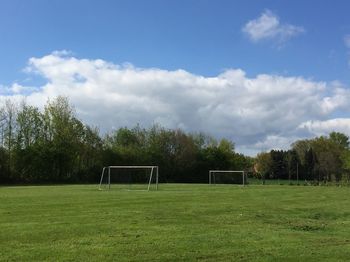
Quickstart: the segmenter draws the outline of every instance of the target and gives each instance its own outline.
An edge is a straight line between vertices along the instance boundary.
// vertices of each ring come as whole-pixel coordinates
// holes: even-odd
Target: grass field
[[[0,261],[240,261],[350,261],[350,188],[342,187],[268,186],[219,186],[170,184],[160,186],[160,191],[131,191],[121,190],[99,191],[92,185],[19,187],[0,187]]]

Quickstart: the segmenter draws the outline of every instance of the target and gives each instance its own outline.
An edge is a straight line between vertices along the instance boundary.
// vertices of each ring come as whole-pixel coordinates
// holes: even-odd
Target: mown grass
[[[350,261],[350,189],[342,187],[254,186],[219,186],[170,184],[160,186],[160,191],[131,191],[121,190],[99,191],[91,185],[19,187],[0,187],[0,261]]]

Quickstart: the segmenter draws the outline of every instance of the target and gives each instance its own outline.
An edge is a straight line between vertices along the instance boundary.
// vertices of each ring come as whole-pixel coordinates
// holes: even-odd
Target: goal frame
[[[214,184],[212,182],[212,174],[215,173],[241,173],[242,175],[242,185],[245,186],[246,184],[245,171],[241,170],[209,170],[209,185],[210,185]]]
[[[107,169],[107,177],[108,191],[111,187],[111,169],[143,169],[150,170],[150,173],[147,188],[145,191],[150,191],[153,175],[155,175],[155,190],[158,190],[159,172],[159,167],[157,166],[105,166],[107,167],[103,167],[100,180],[99,186],[99,190],[102,190],[102,184],[105,172]]]

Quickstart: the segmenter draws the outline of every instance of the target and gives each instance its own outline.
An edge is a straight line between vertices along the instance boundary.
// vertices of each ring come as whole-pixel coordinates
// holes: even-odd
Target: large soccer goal
[[[235,184],[246,185],[247,183],[247,177],[245,171],[225,170],[209,170],[209,184]]]
[[[99,189],[111,189],[111,187],[118,188],[122,188],[132,190],[144,190],[148,191],[152,189],[158,190],[159,170],[158,166],[107,166],[102,169],[102,172],[99,185]]]

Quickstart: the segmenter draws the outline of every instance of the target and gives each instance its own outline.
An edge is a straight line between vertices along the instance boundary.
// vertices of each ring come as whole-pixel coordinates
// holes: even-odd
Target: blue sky
[[[47,1],[0,0],[0,81],[4,84],[9,84],[15,79],[22,79],[21,70],[29,57],[46,55],[54,50],[70,50],[79,57],[92,58],[100,58],[118,63],[129,62],[141,67],[157,67],[171,70],[182,68],[194,73],[209,76],[217,74],[226,68],[242,68],[249,74],[254,75],[260,73],[275,73],[289,75],[300,75],[326,81],[337,80],[350,83],[347,51],[343,41],[343,36],[350,33],[350,3],[346,1],[190,1]],[[241,27],[248,21],[260,15],[266,8],[280,16],[282,21],[304,27],[307,33],[288,42],[281,48],[276,47],[271,41],[264,41],[258,44],[250,43],[241,31]]]
[[[3,98],[34,95],[27,101],[40,104],[37,92],[43,97],[62,94],[71,97],[81,117],[92,124],[101,125],[103,129],[125,125],[132,125],[147,119],[145,125],[159,121],[170,127],[182,127],[190,131],[205,131],[218,137],[230,136],[243,151],[252,154],[260,148],[286,147],[291,139],[317,135],[330,130],[329,125],[336,130],[341,117],[340,131],[345,132],[349,114],[343,98],[347,97],[350,84],[350,37],[348,44],[346,40],[350,33],[350,1],[206,1],[202,0],[192,1],[92,1],[0,0],[0,87]],[[211,79],[222,75],[231,81],[227,88],[240,81],[236,88],[248,91],[241,95],[248,102],[235,107],[237,99],[232,95],[231,99],[214,109],[224,108],[219,115],[222,119],[215,129],[205,129],[209,124],[202,121],[193,126],[175,107],[171,111],[168,106],[176,103],[163,98],[156,100],[170,110],[165,116],[158,109],[145,116],[128,121],[119,117],[108,123],[100,123],[89,114],[88,106],[81,103],[71,92],[77,84],[73,80],[62,88],[62,79],[52,73],[57,65],[62,66],[72,65],[74,73],[83,75],[83,79],[90,79],[81,68],[77,71],[71,63],[71,57],[80,62],[87,60],[95,66],[93,70],[100,72],[95,62],[100,60],[118,67],[125,73],[128,67],[125,63],[131,63],[134,72],[142,71],[152,79],[148,87],[144,83],[134,83],[127,90],[137,97],[130,89],[138,84],[147,88],[161,82],[155,72],[160,71],[171,74],[163,76],[168,79],[175,76],[178,69],[188,73],[189,79]],[[283,90],[294,87],[288,82],[290,77],[299,86],[298,78],[305,83],[294,90],[298,94],[310,85],[315,89],[306,91],[306,95],[319,99],[315,104],[322,103],[322,115],[297,115],[301,120],[295,123],[292,132],[274,127],[252,127],[242,118],[227,118],[227,111],[232,110],[238,115],[246,114],[251,108],[262,110],[257,103],[263,103],[266,110],[277,105],[284,96],[271,95],[280,92],[279,85],[284,85]],[[255,81],[257,90],[264,89],[268,82],[277,89],[268,89],[262,96],[268,100],[251,102],[248,81]],[[231,121],[241,122],[240,128],[250,130],[244,137],[230,134],[239,130],[225,123]],[[124,86],[111,76],[111,87],[119,96]],[[176,83],[168,95],[173,96],[191,80]],[[262,73],[271,78],[273,83],[258,78]],[[46,63],[48,57],[58,59],[53,66]],[[169,84],[164,82],[164,86],[153,92],[162,93]],[[224,74],[232,70],[242,70],[244,77],[238,73]],[[206,106],[201,104],[193,110],[201,111]],[[308,123],[308,132],[299,129]],[[197,103],[189,99],[185,107]],[[60,82],[56,89],[48,85]],[[257,32],[264,26],[269,27],[263,32]],[[85,92],[91,83],[87,83],[86,87],[79,92]],[[263,121],[279,116],[273,114]],[[220,104],[220,99],[216,97],[216,105]],[[292,104],[283,115],[293,108]],[[304,112],[312,110],[305,106]],[[198,86],[198,94],[203,90]],[[324,85],[324,89],[315,86]],[[137,109],[132,115],[138,115]],[[254,133],[250,131],[260,129]]]

